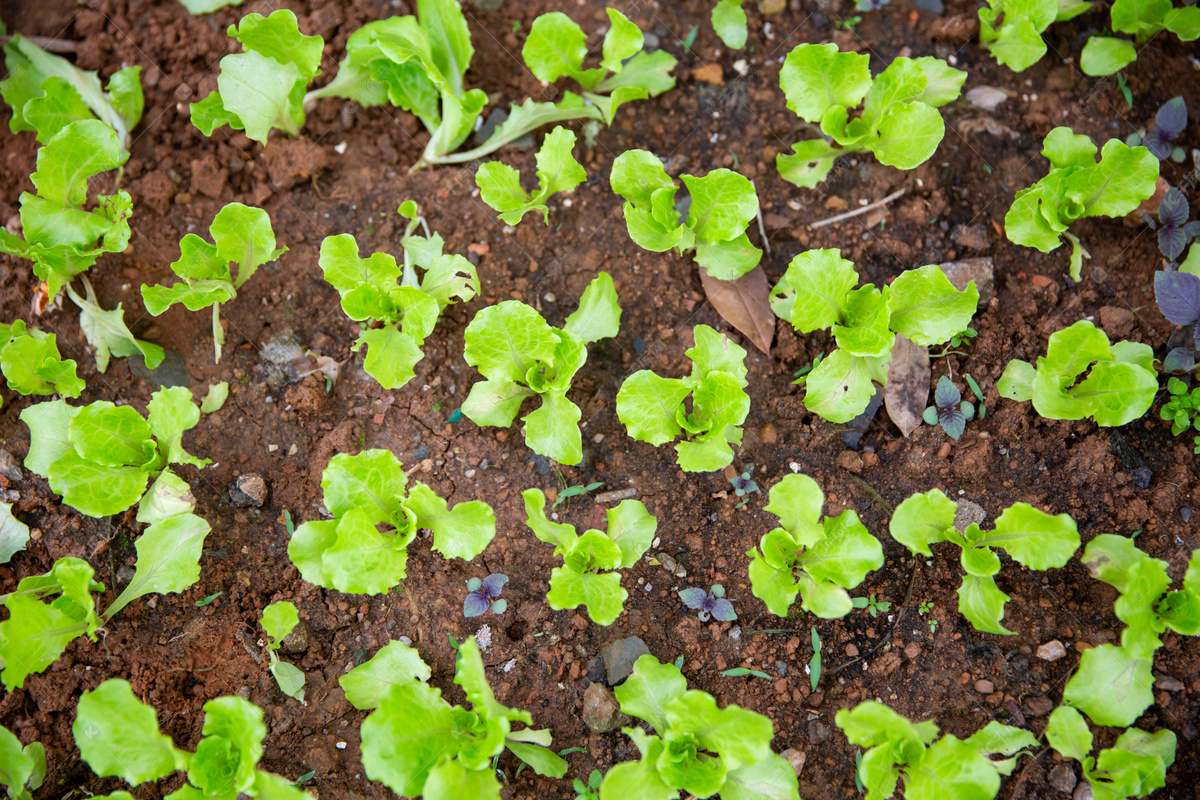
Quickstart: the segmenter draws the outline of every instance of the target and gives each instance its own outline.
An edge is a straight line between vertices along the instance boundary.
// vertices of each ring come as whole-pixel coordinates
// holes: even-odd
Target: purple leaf
[[[1148,132],[1142,142],[1153,155],[1160,160],[1164,160],[1169,157],[1173,149],[1172,140],[1174,138],[1167,135],[1159,129],[1156,128]]]
[[[1200,318],[1200,278],[1189,273],[1158,271],[1155,275],[1155,296],[1159,307],[1164,316],[1174,324],[1183,326],[1195,324]]]
[[[1187,200],[1183,192],[1171,186],[1167,191],[1161,201],[1157,211],[1160,223],[1164,226],[1169,226],[1181,229],[1190,216]]]
[[[508,581],[508,576],[501,574],[491,574],[482,582],[481,591],[487,595],[491,600],[499,597],[505,585]]]
[[[732,605],[728,600],[722,598],[716,600],[710,613],[714,619],[721,621],[733,621],[737,619],[737,616]]]
[[[1170,261],[1175,261],[1183,251],[1187,242],[1187,237],[1181,228],[1164,226],[1157,231],[1159,251]]]
[[[1191,371],[1195,365],[1195,353],[1190,349],[1183,347],[1178,347],[1171,350],[1163,360],[1163,371],[1169,373],[1187,373]]]
[[[478,617],[485,613],[488,609],[490,605],[490,600],[480,591],[472,591],[465,597],[463,608],[463,613],[466,618]]]
[[[942,376],[939,380],[935,390],[934,400],[936,404],[943,412],[950,408],[956,408],[961,400],[961,393],[954,385],[947,376]]]
[[[702,589],[693,587],[679,591],[680,598],[689,609],[695,610],[699,610],[703,608],[708,594]]]
[[[1200,237],[1200,220],[1189,222],[1183,227],[1183,231],[1188,240]]]
[[[947,409],[941,409],[939,413],[939,421],[944,431],[953,439],[958,440],[964,431],[966,419],[959,406],[956,405]]]
[[[1156,128],[1161,131],[1170,139],[1176,138],[1184,129],[1188,119],[1188,114],[1183,96],[1177,96],[1163,105],[1156,114]]]
[[[1192,335],[1193,337],[1193,347],[1198,351],[1200,351],[1200,322],[1197,322],[1193,327]]]

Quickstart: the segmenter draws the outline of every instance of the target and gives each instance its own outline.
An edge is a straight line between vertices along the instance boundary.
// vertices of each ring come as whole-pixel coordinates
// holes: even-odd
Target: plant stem
[[[848,211],[830,218],[813,223],[808,225],[809,229],[814,229],[826,226],[861,214],[884,206],[904,195],[908,190],[907,186],[897,191],[880,200],[862,207]]]

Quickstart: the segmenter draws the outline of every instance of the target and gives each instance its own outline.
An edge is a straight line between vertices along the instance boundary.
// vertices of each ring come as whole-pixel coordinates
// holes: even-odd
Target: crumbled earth
[[[69,300],[32,321],[54,333],[89,385],[80,401],[121,400],[144,410],[157,378],[187,384],[199,400],[212,382],[229,381],[230,399],[184,438],[188,450],[215,462],[205,470],[182,469],[211,528],[198,584],[181,594],[140,600],[119,614],[100,641],[77,640],[55,664],[0,700],[0,723],[47,748],[50,772],[39,798],[125,788],[94,776],[79,759],[70,730],[80,692],[119,676],[157,708],[162,728],[187,748],[199,740],[204,701],[235,693],[264,707],[269,730],[263,764],[324,798],[390,796],[360,766],[359,713],[348,704],[336,678],[389,640],[408,635],[433,669],[433,682],[458,703],[450,641],[489,628],[488,674],[502,703],[525,708],[570,754],[571,778],[637,755],[620,730],[593,734],[583,717],[592,664],[608,642],[635,635],[663,662],[681,658],[690,685],[771,717],[777,749],[802,764],[801,795],[812,800],[855,796],[853,750],[832,722],[835,711],[872,698],[964,738],[994,718],[1041,732],[1083,650],[1119,637],[1113,592],[1078,564],[1035,574],[1006,559],[998,583],[1009,595],[1005,637],[976,632],[955,610],[961,567],[951,546],[917,562],[886,534],[890,506],[933,487],[978,504],[991,520],[1016,500],[1074,516],[1085,543],[1100,532],[1131,535],[1178,580],[1198,540],[1190,512],[1200,506],[1189,438],[1174,439],[1156,411],[1120,430],[1039,418],[1028,405],[1000,400],[995,387],[1007,361],[1044,354],[1049,334],[1082,318],[1163,353],[1172,328],[1153,303],[1152,274],[1161,264],[1152,230],[1101,218],[1076,226],[1092,256],[1078,285],[1067,279],[1068,247],[1047,255],[1008,243],[1000,228],[1014,192],[1045,173],[1040,140],[1059,123],[1102,140],[1143,128],[1161,104],[1182,91],[1191,110],[1200,109],[1200,85],[1189,45],[1158,35],[1127,72],[1132,109],[1112,81],[1086,79],[1065,59],[1108,22],[1103,9],[1049,29],[1050,56],[1020,75],[999,66],[971,40],[977,4],[951,0],[941,17],[896,0],[848,31],[832,23],[855,13],[848,2],[750,2],[750,50],[728,53],[707,24],[712,0],[628,4],[627,14],[680,60],[675,90],[622,108],[616,124],[576,151],[590,178],[571,198],[553,197],[549,228],[530,217],[512,231],[478,199],[470,171],[451,167],[410,173],[428,136],[409,113],[322,100],[295,141],[275,133],[265,148],[226,128],[207,138],[189,123],[187,104],[214,90],[227,27],[246,12],[293,8],[304,31],[326,37],[322,79],[334,74],[348,35],[368,20],[413,10],[409,0],[257,1],[194,19],[176,2],[48,0],[5,4],[8,29],[77,42],[75,63],[107,76],[127,63],[142,65],[147,105],[122,182],[135,198],[129,251],[105,256],[89,273],[105,308],[121,304],[134,332],[175,352],[171,376],[120,358],[98,375]],[[753,464],[761,491],[740,508],[723,474],[683,475],[669,450],[629,440],[613,412],[616,388],[635,368],[682,375],[694,324],[709,324],[746,343],[707,303],[692,260],[640,250],[628,237],[607,178],[614,157],[629,148],[653,149],[676,175],[732,166],[756,182],[770,251],[762,263],[773,285],[797,252],[836,246],[877,286],[919,265],[990,255],[995,265],[995,296],[979,309],[975,344],[934,362],[934,376],[971,374],[985,390],[988,413],[955,442],[926,426],[905,440],[881,412],[851,452],[838,428],[806,412],[791,375],[832,346],[828,334],[801,336],[779,321],[772,360],[747,345],[752,405],[737,465]],[[816,190],[800,190],[779,179],[773,157],[810,133],[786,107],[777,79],[782,56],[802,41],[829,41],[870,55],[873,73],[897,55],[950,57],[970,73],[965,89],[989,85],[1006,95],[992,111],[948,105],[946,139],[929,163],[905,173],[859,157]],[[498,537],[476,562],[444,561],[420,538],[410,548],[409,580],[383,597],[344,595],[305,584],[287,558],[288,524],[318,517],[321,471],[333,453],[388,447],[451,503],[480,498],[496,508]],[[598,270],[613,274],[624,310],[620,335],[594,345],[570,395],[583,409],[584,464],[563,468],[532,457],[518,430],[481,429],[455,413],[477,375],[462,359],[464,326],[482,306],[515,297],[559,325]],[[484,296],[449,311],[425,345],[415,380],[399,391],[383,391],[350,350],[358,333],[316,264],[323,237],[353,232],[363,251],[399,252],[398,203],[415,198],[451,250],[478,262]],[[774,523],[764,490],[794,469],[814,476],[826,493],[826,514],[854,508],[883,544],[888,562],[859,589],[893,605],[876,618],[861,609],[838,621],[774,617],[750,594],[745,554]],[[633,490],[659,520],[659,546],[687,575],[644,561],[626,572],[627,610],[609,629],[546,606],[551,554],[526,528],[519,492],[592,483]],[[263,268],[222,311],[227,340],[223,361],[214,365],[209,316],[175,307],[157,319],[146,315],[138,286],[167,280],[184,233],[205,231],[216,210],[232,200],[267,208],[285,255]],[[20,494],[13,511],[36,531],[28,549],[0,568],[0,593],[66,555],[88,558],[114,597],[139,529],[131,514],[95,521],[64,507],[40,478],[4,472],[5,489]],[[561,7],[599,42],[604,3],[465,2],[476,55],[466,83],[484,88],[496,108],[543,91],[518,58],[533,17]],[[1170,633],[1155,659],[1156,701],[1137,724],[1176,731],[1180,750],[1158,797],[1188,797],[1199,780],[1200,647]],[[279,693],[258,643],[261,608],[280,599],[296,603],[306,631],[283,655],[307,673],[306,707]],[[0,220],[12,220],[35,165],[35,138],[0,127]],[[1047,752],[1006,778],[1001,797],[1063,797],[1075,774]],[[0,320],[30,319],[35,280],[28,263],[0,256]],[[279,337],[341,363],[337,382],[287,372],[263,353]],[[505,572],[508,612],[467,620],[460,613],[467,579]],[[675,596],[681,587],[724,584],[739,621],[701,623]],[[566,797],[568,782],[540,778],[505,755],[506,798]],[[0,412],[0,447],[23,459],[29,434],[17,416],[32,400],[5,391]],[[603,508],[584,495],[559,506],[559,519],[587,528],[603,520]],[[807,224],[905,189],[890,207],[812,231]],[[231,503],[230,484],[251,473],[265,480],[261,507]],[[815,693],[806,670],[814,626],[824,644],[824,670]],[[532,176],[533,152],[507,149],[499,157]],[[141,789],[139,797],[161,797],[179,786],[179,775]],[[771,678],[721,676],[738,665],[766,672]],[[1162,175],[1179,186],[1186,168],[1166,161]],[[1066,652],[1053,660],[1036,655],[1052,639]],[[1200,147],[1195,124],[1179,144]]]

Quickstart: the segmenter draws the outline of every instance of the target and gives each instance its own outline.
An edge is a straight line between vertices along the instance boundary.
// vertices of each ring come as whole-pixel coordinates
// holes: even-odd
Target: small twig
[[[61,39],[41,36],[24,36],[22,37],[44,50],[56,53],[76,53],[79,43],[75,41]],[[10,35],[0,36],[0,44],[7,44],[13,37]]]
[[[815,229],[835,223],[884,206],[904,195],[909,190],[905,187],[897,191],[880,200],[862,207],[848,211],[830,218],[809,224],[809,229]]]
[[[894,510],[890,504],[865,480],[847,471],[846,474],[850,479],[866,491],[886,512],[889,516],[893,514]]]
[[[1026,764],[1014,785],[1013,792],[1011,796],[1013,800],[1021,800],[1024,796],[1024,789],[1023,785],[1030,767],[1039,760],[1042,755],[1051,748],[1045,747],[1040,751]]]
[[[761,207],[760,205],[756,211],[758,225],[764,249],[768,258],[772,258],[772,253],[768,237],[766,233]],[[757,197],[757,188],[752,180],[751,184],[754,189]]]
[[[800,634],[804,631],[780,628],[768,628],[770,629],[749,630],[742,632],[748,636],[752,635],[773,634],[782,634],[786,633],[791,634]]]

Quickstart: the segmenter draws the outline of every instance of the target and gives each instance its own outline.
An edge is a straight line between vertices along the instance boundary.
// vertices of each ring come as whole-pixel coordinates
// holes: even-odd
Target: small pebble
[[[1063,644],[1059,640],[1055,639],[1048,642],[1038,647],[1036,653],[1038,658],[1050,662],[1056,661],[1062,658],[1066,655],[1066,650]]]
[[[240,507],[261,507],[266,501],[268,494],[267,484],[263,477],[256,473],[249,473],[239,476],[229,485],[230,502],[234,505]]]
[[[991,680],[981,679],[974,682],[974,687],[977,692],[984,695],[988,695],[994,693],[994,684]]]

